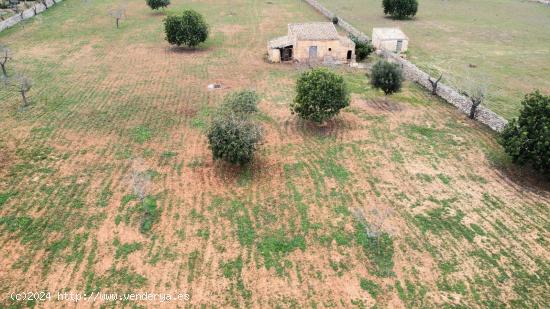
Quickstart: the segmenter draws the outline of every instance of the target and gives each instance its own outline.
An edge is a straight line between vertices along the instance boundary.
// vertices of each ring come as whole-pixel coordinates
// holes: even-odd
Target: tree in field
[[[318,68],[302,73],[297,80],[296,90],[297,94],[291,106],[291,112],[298,114],[301,118],[318,123],[322,123],[338,114],[342,108],[349,106],[350,102],[350,95],[343,77],[325,68]]]
[[[538,91],[526,95],[522,102],[522,109],[518,118],[510,121],[501,134],[500,141],[505,150],[511,157],[514,162],[521,165],[530,164],[536,169],[544,174],[550,174],[550,96],[543,95]]]
[[[380,89],[384,92],[385,96],[390,95],[401,90],[403,78],[402,71],[397,64],[396,64],[381,60],[379,61],[373,66],[371,74],[371,79],[370,81],[372,86],[377,89]]]
[[[6,65],[8,61],[12,59],[11,52],[8,46],[0,45],[0,66],[2,70],[2,73],[5,79],[6,78],[8,77]]]
[[[152,9],[155,10],[157,10],[161,8],[166,8],[169,4],[170,6],[170,0],[146,0],[147,5]]]
[[[429,81],[432,87],[432,95],[437,95],[437,91],[438,85],[441,80],[443,76],[443,74],[441,74],[439,78],[435,80],[430,77],[428,77],[428,81]]]
[[[226,113],[214,119],[209,129],[207,137],[208,137],[209,145],[215,160],[223,160],[232,164],[237,164],[242,165],[251,161],[258,144],[262,138],[262,132],[260,127],[245,117],[232,113]]]
[[[374,53],[374,48],[370,42],[361,39],[355,36],[350,34],[350,38],[355,44],[355,52],[357,61],[361,62],[362,61],[366,59],[373,51]]]
[[[262,131],[260,126],[250,120],[250,116],[258,111],[257,104],[259,100],[258,94],[251,90],[243,90],[228,94],[224,99],[223,103],[212,123],[208,132],[208,138],[210,147],[215,160],[221,159],[232,164],[237,164],[241,165],[250,162],[253,158],[253,154],[262,138]]]
[[[410,18],[416,15],[418,8],[418,0],[383,0],[382,5],[383,5],[384,13],[385,15],[389,15],[393,18],[398,19]]]
[[[14,88],[15,90],[21,94],[22,100],[22,104],[21,108],[24,108],[28,106],[28,100],[27,96],[28,90],[29,92],[32,87],[32,80],[21,74],[17,74],[13,77],[9,78],[2,78],[4,79],[4,83],[6,86],[10,86]]]
[[[224,99],[222,107],[225,111],[223,112],[233,112],[239,115],[249,115],[257,112],[258,110],[257,105],[260,99],[258,95],[255,91],[249,90],[243,90],[241,91],[235,92],[227,95]]]
[[[179,46],[184,45],[190,47],[195,47],[207,39],[209,31],[208,27],[202,15],[192,10],[185,10],[181,16],[169,16],[164,20],[165,28],[166,40],[171,44]]]
[[[469,78],[465,78],[467,85],[462,87],[463,89],[459,92],[470,100],[471,104],[469,116],[470,119],[476,119],[477,113],[478,108],[483,102],[487,94],[487,88],[484,82],[483,82]]]
[[[119,29],[120,24],[120,20],[125,16],[126,10],[126,6],[124,5],[122,5],[118,7],[118,8],[110,10],[109,13],[110,16],[115,19],[115,21],[117,29]]]

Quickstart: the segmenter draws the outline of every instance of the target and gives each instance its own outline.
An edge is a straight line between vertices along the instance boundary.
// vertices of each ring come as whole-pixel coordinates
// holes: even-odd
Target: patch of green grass
[[[433,182],[433,177],[430,175],[422,173],[417,173],[416,175],[417,179],[421,180],[423,182],[429,183]]]
[[[391,161],[396,163],[400,163],[400,164],[404,163],[404,158],[402,154],[399,150],[395,149],[392,152],[391,157]]]
[[[16,151],[16,155],[20,158],[27,161],[36,162],[45,160],[53,153],[53,149],[52,147],[42,146],[35,146],[37,147],[18,148]]]
[[[168,165],[169,161],[177,156],[177,153],[172,151],[163,151],[165,152],[161,153],[160,158],[159,165]]]
[[[360,281],[360,288],[366,291],[370,294],[372,298],[376,299],[377,297],[381,292],[381,287],[376,283],[366,278],[361,278]]]
[[[232,261],[228,261],[224,263],[220,261],[220,267],[225,278],[229,278],[228,279],[241,276],[243,265],[242,257],[240,255],[239,257]]]
[[[395,286],[399,297],[403,302],[407,308],[422,308],[424,303],[425,297],[427,291],[426,287],[419,284],[415,284],[405,279],[405,288],[403,288],[400,281],[396,281]]]
[[[437,176],[442,183],[446,185],[449,185],[451,181],[451,178],[448,176],[444,174],[440,173],[438,174],[437,175]]]
[[[325,177],[334,178],[338,183],[342,184],[348,181],[350,176],[350,172],[346,168],[339,164],[335,160],[329,159],[325,160],[321,160],[319,163]]]
[[[345,217],[351,216],[350,215],[351,213],[348,207],[344,205],[336,205],[338,206],[334,206],[333,209],[334,213],[339,214],[337,215],[341,215]]]
[[[394,253],[393,240],[387,233],[380,233],[372,236],[367,233],[367,227],[365,223],[357,222],[355,226],[355,240],[358,245],[360,245],[374,267],[369,270],[372,274],[381,277],[389,277],[394,275],[393,269],[394,265],[393,257]]]
[[[459,280],[455,283],[453,283],[449,282],[447,278],[443,277],[442,279],[438,280],[437,285],[438,289],[441,291],[456,293],[462,295],[466,295],[467,293],[467,288],[464,282]]]
[[[428,231],[440,236],[443,231],[447,232],[457,239],[464,237],[466,239],[470,242],[472,242],[476,233],[461,222],[465,215],[461,210],[456,210],[454,215],[451,215],[449,207],[439,207],[426,212],[426,215],[416,215],[414,222],[420,229],[424,233]]]
[[[142,244],[138,242],[126,243],[120,243],[120,242],[117,237],[113,242],[113,244],[116,248],[115,255],[115,259],[121,259],[119,258],[125,259],[132,253],[138,251],[142,248]]]
[[[102,208],[107,207],[113,194],[113,193],[109,188],[108,186],[105,186],[100,193],[97,201],[97,205]]]
[[[279,230],[273,233],[265,235],[258,240],[257,248],[264,260],[264,266],[268,269],[275,268],[277,274],[282,275],[284,274],[286,268],[290,267],[288,260],[285,260],[285,256],[297,249],[306,250],[306,243],[303,236],[298,236],[290,237],[286,236],[283,230]]]
[[[236,232],[239,243],[243,246],[252,246],[256,237],[256,232],[253,224],[249,215],[248,210],[242,202],[235,200],[231,202],[231,206],[224,215],[233,223],[236,228]]]
[[[0,207],[1,207],[12,197],[18,194],[15,192],[7,191],[9,192],[0,193]]]
[[[133,140],[137,143],[142,144],[148,141],[152,138],[153,133],[152,129],[145,125],[141,125],[132,129],[131,135]]]
[[[197,236],[206,240],[208,240],[210,236],[210,231],[208,227],[205,228],[201,229],[200,228],[197,232]]]
[[[342,260],[337,262],[330,259],[329,258],[329,263],[333,271],[340,277],[344,275],[344,273],[350,270],[350,265],[343,261]]]
[[[191,283],[194,279],[196,273],[197,263],[198,263],[200,258],[200,254],[198,250],[195,250],[189,254],[188,261],[188,267],[189,271],[187,279],[188,283]]]
[[[160,216],[160,210],[157,205],[157,200],[155,197],[148,195],[143,201],[140,206],[142,213],[142,217],[140,226],[140,230],[142,233],[146,233],[150,232],[154,223],[157,222]]]

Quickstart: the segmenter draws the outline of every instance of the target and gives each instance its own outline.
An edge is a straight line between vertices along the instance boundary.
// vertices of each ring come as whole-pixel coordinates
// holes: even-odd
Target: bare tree
[[[443,75],[442,73],[439,78],[436,80],[434,80],[430,77],[428,77],[428,81],[429,81],[432,87],[432,95],[437,95],[437,90],[438,84],[441,80]]]
[[[469,117],[471,119],[475,119],[477,114],[478,107],[482,104],[486,96],[486,92],[487,92],[486,88],[484,84],[480,82],[477,85],[472,87],[467,90],[460,91],[462,92],[460,93],[467,97],[471,101],[471,105]]]
[[[7,72],[6,65],[8,61],[12,59],[11,55],[11,51],[8,47],[4,45],[0,45],[0,66],[2,70],[3,76],[7,78],[8,77]]]
[[[132,173],[131,178],[132,176],[131,182],[133,190],[134,195],[136,195],[139,199],[141,203],[148,194],[150,185],[150,180],[151,182],[150,176],[142,159],[136,159],[132,161]]]
[[[115,19],[117,30],[119,27],[120,21],[124,16],[125,18],[126,8],[126,4],[123,4],[118,7],[118,8],[109,10],[109,14],[110,16]]]
[[[21,94],[21,98],[23,99],[23,106],[20,106],[24,108],[28,106],[27,93],[31,90],[32,86],[32,80],[25,76],[20,74],[19,74],[17,75],[16,75],[14,80],[15,87],[17,87],[17,91]]]
[[[22,98],[22,103],[23,103],[21,107],[24,108],[28,106],[29,104],[27,96],[27,94],[30,90],[31,89],[33,84],[31,79],[22,74],[17,73],[14,77],[7,79],[9,78],[4,78],[4,82],[6,86],[10,86],[16,89],[16,91],[20,93]]]

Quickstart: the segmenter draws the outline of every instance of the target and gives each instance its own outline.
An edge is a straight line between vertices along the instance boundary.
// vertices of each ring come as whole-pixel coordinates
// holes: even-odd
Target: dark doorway
[[[352,52],[350,49],[347,53],[347,59],[348,61],[352,59]]]
[[[293,58],[293,46],[289,46],[280,49],[281,55],[281,61],[291,61]]]

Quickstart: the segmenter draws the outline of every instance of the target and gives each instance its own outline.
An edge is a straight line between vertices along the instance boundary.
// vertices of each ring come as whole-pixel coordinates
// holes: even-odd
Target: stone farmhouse
[[[372,38],[372,42],[373,46],[377,49],[381,49],[396,53],[406,52],[408,48],[409,38],[398,28],[373,28]]]
[[[288,24],[288,35],[276,38],[268,42],[268,56],[270,61],[275,63],[289,61],[293,61],[309,63],[313,62],[318,63],[332,64],[351,63],[355,62],[355,44],[347,37],[339,35],[334,24],[329,22],[316,22],[310,23]]]

